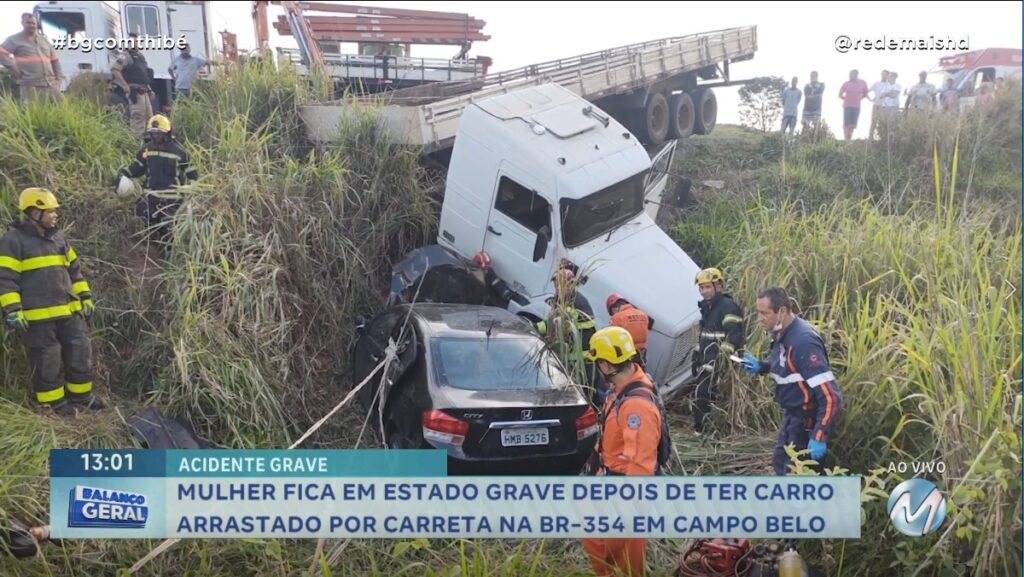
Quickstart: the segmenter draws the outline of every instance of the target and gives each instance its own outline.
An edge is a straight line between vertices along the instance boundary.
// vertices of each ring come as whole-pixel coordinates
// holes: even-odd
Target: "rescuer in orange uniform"
[[[606,307],[611,318],[609,323],[613,326],[618,326],[627,330],[630,334],[636,347],[641,365],[646,366],[646,358],[648,335],[653,323],[649,316],[643,311],[637,308],[618,293],[613,293],[606,299]]]
[[[587,359],[595,363],[612,390],[605,402],[603,412],[602,438],[597,448],[601,463],[598,474],[611,475],[655,475],[659,465],[659,447],[662,431],[661,414],[655,402],[655,390],[653,384],[635,359],[637,352],[629,332],[620,327],[610,326],[596,332],[591,339]],[[625,539],[592,538],[581,541],[589,556],[597,577],[609,577],[616,575],[639,577],[644,574],[646,545],[646,539],[629,538]]]

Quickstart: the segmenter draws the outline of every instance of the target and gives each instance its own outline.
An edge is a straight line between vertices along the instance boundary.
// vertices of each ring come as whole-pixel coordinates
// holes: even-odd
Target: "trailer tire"
[[[669,102],[669,114],[670,135],[672,139],[683,139],[688,137],[693,133],[695,118],[694,104],[689,94],[684,92],[677,95],[673,95]]]
[[[669,110],[667,98],[661,93],[649,93],[638,125],[640,139],[650,145],[658,145],[663,143],[669,131]]]
[[[693,101],[695,111],[694,134],[701,135],[705,135],[709,134],[714,130],[717,120],[717,100],[711,88],[699,88],[693,92],[691,97]]]

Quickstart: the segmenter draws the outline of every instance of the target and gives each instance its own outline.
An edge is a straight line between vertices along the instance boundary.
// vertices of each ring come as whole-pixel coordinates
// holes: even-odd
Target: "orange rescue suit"
[[[611,325],[621,327],[628,331],[633,339],[635,347],[639,350],[646,350],[650,325],[650,320],[647,314],[642,311],[631,304],[624,304],[620,308],[610,319]]]
[[[653,391],[653,385],[639,366],[634,363],[634,371],[627,383],[617,387],[605,402],[602,438],[599,448],[606,475],[654,475],[657,464],[657,456],[661,430],[660,414],[656,405],[640,393],[625,399],[615,408],[615,398],[629,383],[641,381]],[[582,545],[588,554],[597,577],[611,577],[617,575],[640,577],[644,574],[646,546],[646,539],[619,539],[595,538],[582,540]]]

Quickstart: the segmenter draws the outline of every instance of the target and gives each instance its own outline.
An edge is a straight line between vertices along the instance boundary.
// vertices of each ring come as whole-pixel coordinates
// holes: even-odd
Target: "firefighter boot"
[[[57,401],[39,405],[46,411],[51,411],[56,415],[62,417],[72,417],[77,416],[78,411],[74,405],[65,399],[61,399]]]

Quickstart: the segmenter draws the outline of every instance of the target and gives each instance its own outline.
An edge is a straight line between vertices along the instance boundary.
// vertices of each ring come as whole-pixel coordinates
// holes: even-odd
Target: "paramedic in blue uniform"
[[[809,449],[811,459],[819,462],[826,455],[831,433],[841,412],[843,403],[838,384],[830,367],[823,341],[812,325],[794,313],[790,298],[783,288],[771,287],[760,291],[757,301],[758,322],[773,336],[768,360],[761,361],[748,352],[744,354],[743,369],[750,374],[769,374],[775,383],[775,398],[783,410],[782,424],[773,453],[773,466],[776,475],[787,475],[789,459],[784,446],[793,443],[797,451]]]

